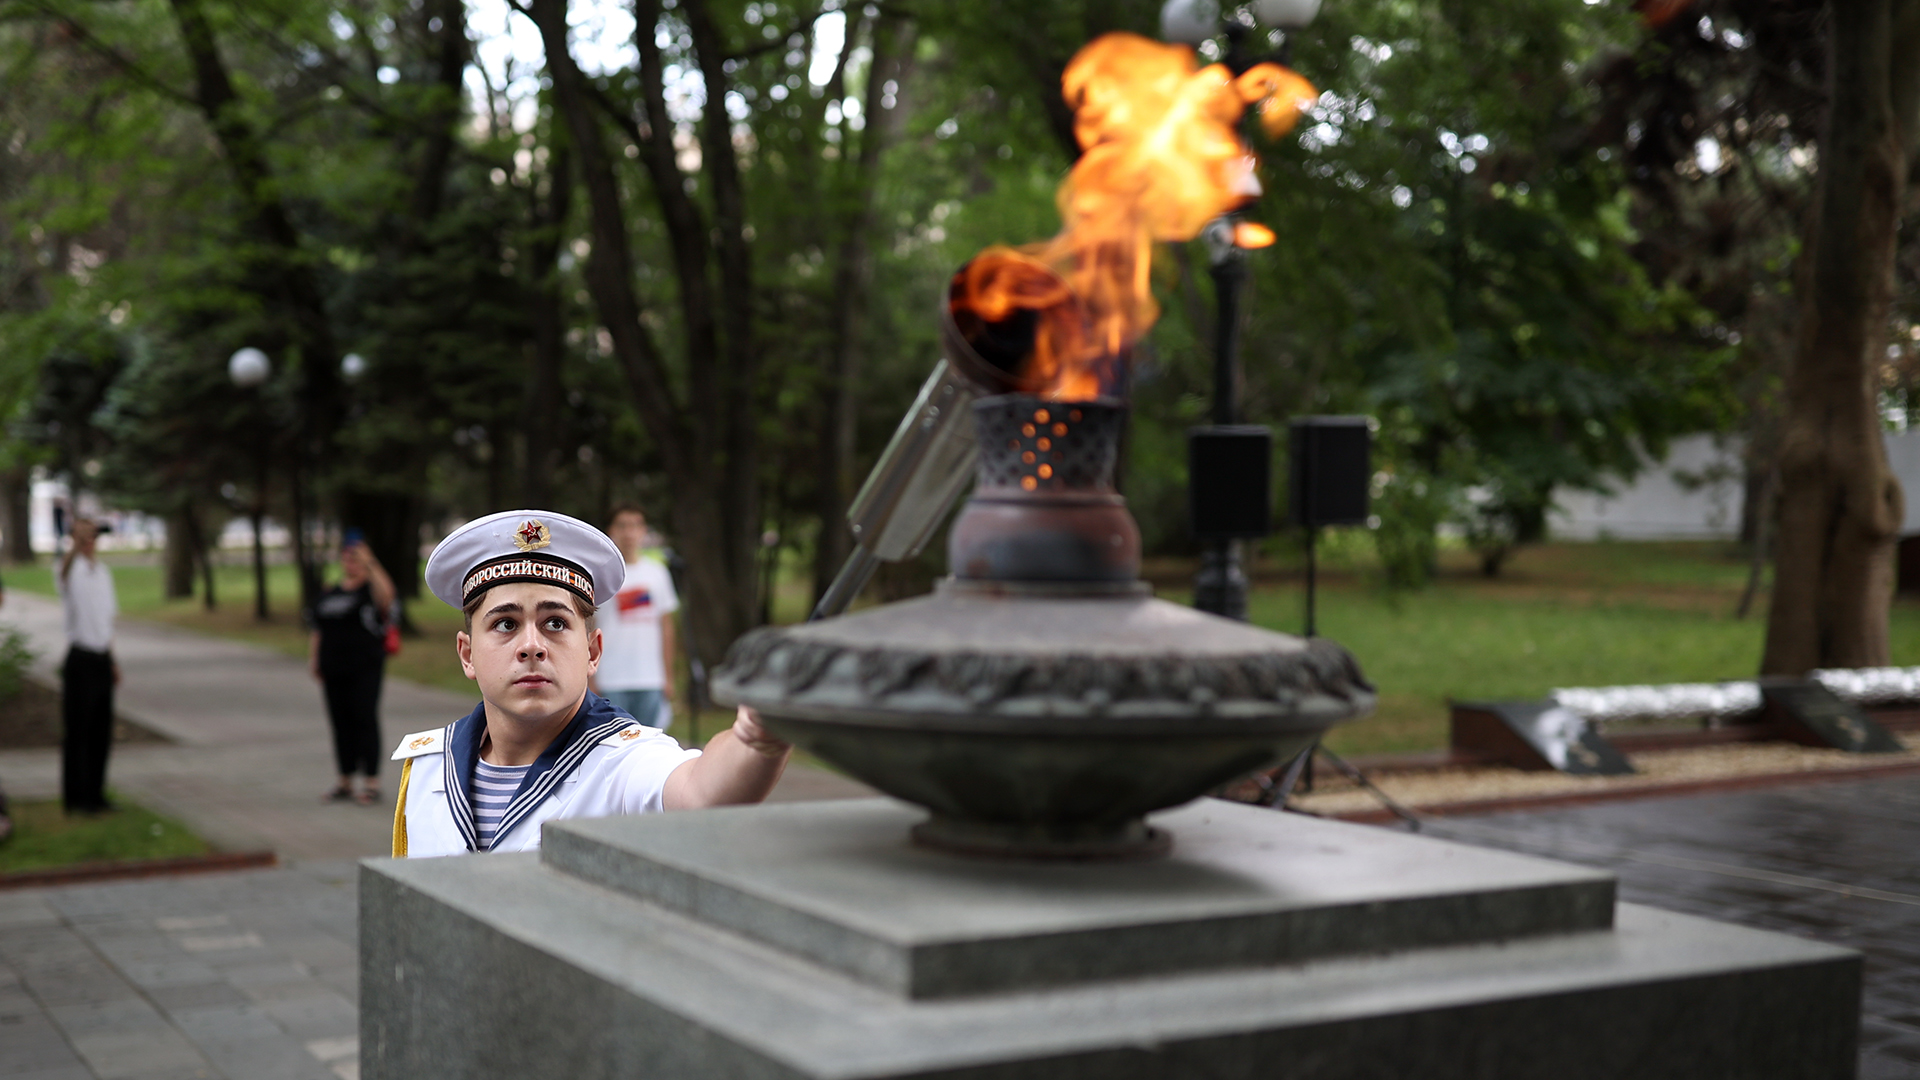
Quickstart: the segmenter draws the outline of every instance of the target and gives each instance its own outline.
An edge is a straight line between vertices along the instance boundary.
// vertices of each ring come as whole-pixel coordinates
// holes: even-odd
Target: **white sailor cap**
[[[436,547],[426,562],[426,583],[435,596],[457,608],[496,585],[521,581],[564,587],[596,607],[608,601],[619,591],[625,577],[625,562],[616,544],[600,529],[572,517],[543,510],[513,510],[476,519],[457,528]]]

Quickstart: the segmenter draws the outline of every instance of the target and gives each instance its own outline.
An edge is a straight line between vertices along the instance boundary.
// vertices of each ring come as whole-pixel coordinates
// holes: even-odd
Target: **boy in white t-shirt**
[[[647,520],[639,507],[624,505],[614,509],[607,531],[626,562],[626,579],[612,602],[602,605],[596,613],[605,643],[592,689],[642,722],[665,728],[671,716],[664,708],[671,702],[676,645],[674,614],[679,605],[671,574],[662,560],[642,550],[648,536]]]

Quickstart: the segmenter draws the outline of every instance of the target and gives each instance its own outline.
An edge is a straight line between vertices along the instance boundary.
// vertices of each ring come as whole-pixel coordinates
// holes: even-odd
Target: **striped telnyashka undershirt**
[[[472,805],[479,851],[490,850],[503,815],[531,766],[495,766],[478,759],[472,781]]]

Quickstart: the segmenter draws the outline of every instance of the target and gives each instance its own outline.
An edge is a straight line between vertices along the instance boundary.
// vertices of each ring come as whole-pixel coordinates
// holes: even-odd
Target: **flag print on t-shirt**
[[[664,638],[671,614],[679,609],[679,600],[668,568],[657,559],[644,556],[627,565],[624,580],[599,609],[603,646],[595,682],[600,689],[659,689],[666,683]]]

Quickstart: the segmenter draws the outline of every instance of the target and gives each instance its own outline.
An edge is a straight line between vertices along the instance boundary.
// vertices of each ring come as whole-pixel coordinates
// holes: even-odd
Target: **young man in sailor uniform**
[[[761,801],[776,783],[791,751],[743,708],[731,729],[714,737],[704,750],[688,749],[588,691],[603,646],[593,613],[621,588],[625,559],[606,534],[572,517],[541,511],[511,511],[470,521],[445,539],[429,557],[425,578],[432,593],[465,612],[465,628],[455,639],[464,672],[479,685],[483,701],[469,715],[447,726],[406,736],[392,757],[405,762],[395,811],[393,855],[413,857],[537,849],[544,820],[615,815]]]

